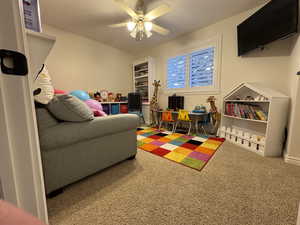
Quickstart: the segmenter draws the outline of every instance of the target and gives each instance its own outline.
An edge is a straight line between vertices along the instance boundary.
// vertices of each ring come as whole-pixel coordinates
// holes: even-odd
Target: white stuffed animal
[[[34,87],[34,97],[35,101],[40,103],[43,104],[47,104],[53,99],[54,95],[54,87],[53,87],[51,82],[51,78],[48,71],[46,66],[44,64],[43,67],[34,82],[33,89]]]

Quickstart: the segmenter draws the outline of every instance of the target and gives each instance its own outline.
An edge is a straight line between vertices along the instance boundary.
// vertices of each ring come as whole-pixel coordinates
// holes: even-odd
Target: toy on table
[[[191,112],[196,113],[206,113],[207,111],[205,106],[201,105],[202,106],[195,106],[194,110]]]
[[[101,103],[96,100],[92,99],[88,99],[90,100],[86,100],[85,102],[90,108],[93,112],[95,117],[106,116],[108,115],[103,111],[103,109]]]

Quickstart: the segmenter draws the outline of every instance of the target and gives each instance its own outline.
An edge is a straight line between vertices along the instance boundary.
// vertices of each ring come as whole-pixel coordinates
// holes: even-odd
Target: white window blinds
[[[214,47],[210,47],[212,48],[209,48],[194,52],[189,55],[190,59],[190,86],[191,88],[196,87],[213,86],[214,72]]]
[[[179,56],[172,58],[168,59],[167,66],[167,88],[171,89],[176,88],[185,88],[186,84],[186,80],[187,56],[185,55],[181,56]]]

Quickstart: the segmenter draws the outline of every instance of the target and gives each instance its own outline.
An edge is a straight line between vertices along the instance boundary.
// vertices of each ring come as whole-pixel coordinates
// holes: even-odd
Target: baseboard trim
[[[294,157],[290,156],[287,154],[285,154],[284,157],[284,161],[287,163],[295,165],[300,166],[300,158],[298,157]]]

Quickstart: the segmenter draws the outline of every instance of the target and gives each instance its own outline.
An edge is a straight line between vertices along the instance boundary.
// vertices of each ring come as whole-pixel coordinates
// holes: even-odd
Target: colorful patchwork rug
[[[138,148],[140,149],[170,160],[181,164],[197,170],[201,170],[208,162],[212,157],[218,148],[222,145],[225,140],[220,138],[208,138],[196,136],[188,136],[183,134],[168,132],[170,131],[160,131],[153,128],[137,128],[137,140]]]

